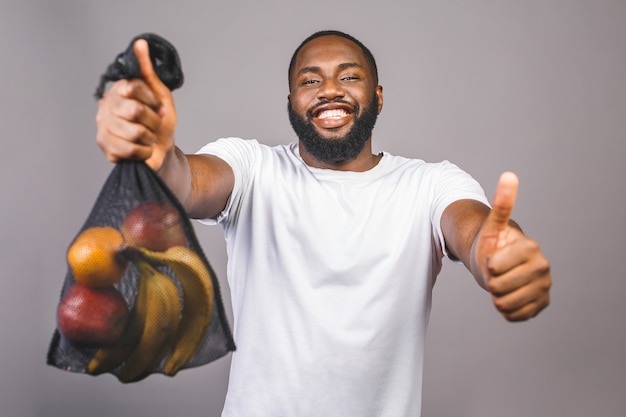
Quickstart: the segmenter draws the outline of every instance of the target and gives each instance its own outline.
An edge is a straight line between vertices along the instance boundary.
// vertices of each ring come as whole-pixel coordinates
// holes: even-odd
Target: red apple
[[[164,251],[173,246],[187,246],[187,240],[184,231],[179,212],[172,204],[164,201],[147,201],[134,208],[126,216],[121,227],[121,231],[124,238],[127,243],[135,246],[140,246],[155,251]]]
[[[70,287],[59,304],[57,320],[59,331],[68,339],[77,344],[97,347],[113,345],[120,337],[128,321],[129,309],[126,301],[119,291],[112,286],[104,288],[93,288],[77,283]]]

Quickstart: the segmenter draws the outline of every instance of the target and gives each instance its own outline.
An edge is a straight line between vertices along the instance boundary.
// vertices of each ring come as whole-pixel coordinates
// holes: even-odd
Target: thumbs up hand
[[[157,170],[162,166],[168,153],[172,153],[174,146],[174,133],[177,120],[173,97],[170,91],[161,81],[155,72],[150,59],[148,43],[143,38],[134,42],[134,51],[141,69],[142,79],[123,79],[115,82],[108,92],[100,99],[96,118],[97,130],[96,141],[111,163],[126,159],[143,160],[153,169]]]
[[[518,180],[514,173],[505,172],[500,178],[494,197],[491,211],[481,227],[475,241],[473,254],[475,263],[481,271],[485,286],[491,294],[495,306],[508,321],[522,321],[534,317],[549,304],[551,279],[549,262],[542,253],[537,243],[523,234],[510,219],[515,202],[518,186]]]

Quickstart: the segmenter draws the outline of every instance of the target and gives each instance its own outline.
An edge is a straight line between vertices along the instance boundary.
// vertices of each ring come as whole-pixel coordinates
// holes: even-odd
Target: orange
[[[68,264],[76,281],[88,286],[97,288],[109,286],[119,281],[123,276],[128,266],[128,261],[120,255],[120,249],[124,241],[120,232],[116,229],[109,227],[91,227],[82,231],[70,246],[67,253]]]

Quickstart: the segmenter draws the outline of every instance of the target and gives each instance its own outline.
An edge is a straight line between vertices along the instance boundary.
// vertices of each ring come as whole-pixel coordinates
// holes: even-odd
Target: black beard
[[[353,126],[347,134],[343,138],[326,139],[321,136],[315,129],[311,121],[312,115],[310,111],[307,112],[306,119],[302,117],[293,110],[290,101],[288,104],[288,112],[291,125],[306,150],[317,160],[321,162],[334,165],[346,162],[355,159],[360,153],[364,149],[365,145],[370,138],[378,115],[378,97],[375,93],[372,99],[366,108],[365,107],[360,115],[360,107],[357,105],[354,110],[357,117]],[[335,102],[341,102],[341,100],[335,100]]]

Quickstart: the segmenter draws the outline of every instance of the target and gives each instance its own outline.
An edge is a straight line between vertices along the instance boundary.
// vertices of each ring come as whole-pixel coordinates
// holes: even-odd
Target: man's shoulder
[[[214,149],[227,148],[235,149],[238,148],[246,148],[257,152],[280,153],[284,153],[294,148],[295,142],[287,144],[272,144],[262,143],[258,140],[254,138],[244,138],[232,136],[228,137],[222,137],[203,146],[198,153]]]
[[[388,169],[399,170],[403,170],[427,172],[434,172],[457,167],[448,160],[437,161],[433,162],[418,158],[393,154],[388,152],[380,152],[383,156],[382,160]]]

